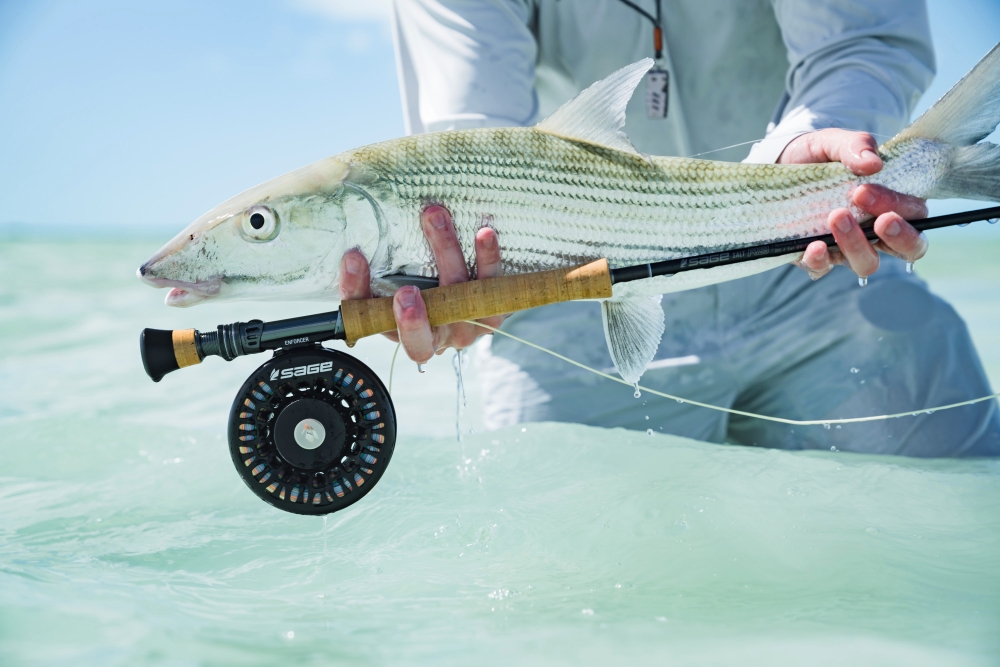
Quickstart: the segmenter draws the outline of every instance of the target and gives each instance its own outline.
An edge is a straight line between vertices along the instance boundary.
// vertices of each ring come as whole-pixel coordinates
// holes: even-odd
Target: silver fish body
[[[473,239],[478,228],[494,228],[500,240],[505,273],[520,273],[574,265],[604,257],[615,267],[704,253],[765,242],[828,233],[827,216],[834,208],[850,206],[851,192],[863,183],[876,183],[906,194],[925,197],[948,167],[949,146],[927,140],[909,140],[901,145],[885,147],[885,168],[869,178],[856,176],[839,163],[786,166],[737,164],[693,159],[644,156],[566,140],[531,127],[446,132],[403,138],[367,147],[338,157],[351,165],[352,176],[371,198],[384,222],[385,231],[375,270],[379,275],[397,273],[436,276],[436,266],[419,224],[420,212],[429,204],[444,204],[451,212],[468,260],[473,269]],[[752,264],[741,270],[753,274]]]

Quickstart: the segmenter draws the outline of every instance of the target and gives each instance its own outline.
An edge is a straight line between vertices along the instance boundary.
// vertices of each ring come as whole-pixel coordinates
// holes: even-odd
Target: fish
[[[338,269],[343,253],[357,247],[369,260],[375,294],[392,293],[394,277],[434,278],[438,269],[419,222],[422,209],[435,203],[450,210],[470,271],[474,275],[474,236],[484,226],[496,231],[502,250],[503,272],[507,275],[573,266],[605,257],[613,268],[828,233],[828,213],[846,206],[863,222],[871,217],[851,205],[853,191],[867,182],[920,198],[956,197],[1000,201],[1000,146],[981,141],[1000,124],[1000,43],[957,84],[919,118],[878,149],[885,165],[871,176],[855,176],[843,164],[761,165],[645,155],[634,148],[623,131],[626,104],[654,61],[648,58],[623,68],[589,87],[534,127],[468,129],[416,135],[364,146],[314,163],[247,190],[203,214],[137,269],[139,278],[154,287],[171,287],[166,305],[184,307],[211,300],[339,300]],[[637,381],[656,350],[665,328],[660,295],[748,276],[799,260],[801,253],[614,285],[612,297],[601,302],[606,339],[618,373],[629,382]]]

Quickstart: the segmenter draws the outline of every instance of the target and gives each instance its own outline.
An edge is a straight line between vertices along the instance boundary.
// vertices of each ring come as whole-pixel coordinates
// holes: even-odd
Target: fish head
[[[164,302],[171,306],[185,307],[208,300],[254,300],[330,298],[339,302],[338,271],[340,260],[346,250],[357,246],[371,259],[379,243],[377,204],[357,186],[349,183],[350,162],[339,155],[304,167],[255,187],[232,198],[202,215],[138,268],[138,278],[155,287],[171,287]]]

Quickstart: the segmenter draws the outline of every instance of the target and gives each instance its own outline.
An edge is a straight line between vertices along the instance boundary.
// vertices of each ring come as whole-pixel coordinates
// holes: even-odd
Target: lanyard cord
[[[654,16],[630,0],[621,0],[619,1],[631,8],[651,22],[654,28],[653,35],[653,39],[656,61],[662,60],[663,50],[662,21],[662,0],[656,0],[656,16]]]

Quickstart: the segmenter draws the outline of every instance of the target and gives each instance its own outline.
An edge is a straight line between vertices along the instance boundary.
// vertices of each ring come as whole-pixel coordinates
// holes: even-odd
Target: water
[[[239,481],[224,445],[225,420],[235,389],[264,357],[209,361],[152,383],[142,373],[136,346],[141,327],[203,327],[239,319],[288,317],[320,309],[316,304],[234,304],[172,311],[131,273],[159,242],[0,243],[0,449],[0,654],[5,665],[379,664],[520,664],[839,665],[845,664],[990,665],[1000,657],[1000,461],[921,461],[830,452],[794,453],[712,445],[663,435],[653,419],[654,434],[536,423],[490,434],[478,428],[476,382],[468,375],[462,441],[454,439],[455,371],[447,356],[430,361],[423,376],[400,354],[393,390],[402,428],[393,461],[381,483],[360,504],[324,519],[281,513],[258,501]],[[1000,243],[973,248],[934,247],[921,272],[966,315],[996,385],[1000,271],[990,263]],[[386,380],[394,344],[364,340],[353,351]],[[608,382],[594,390],[630,391]]]

